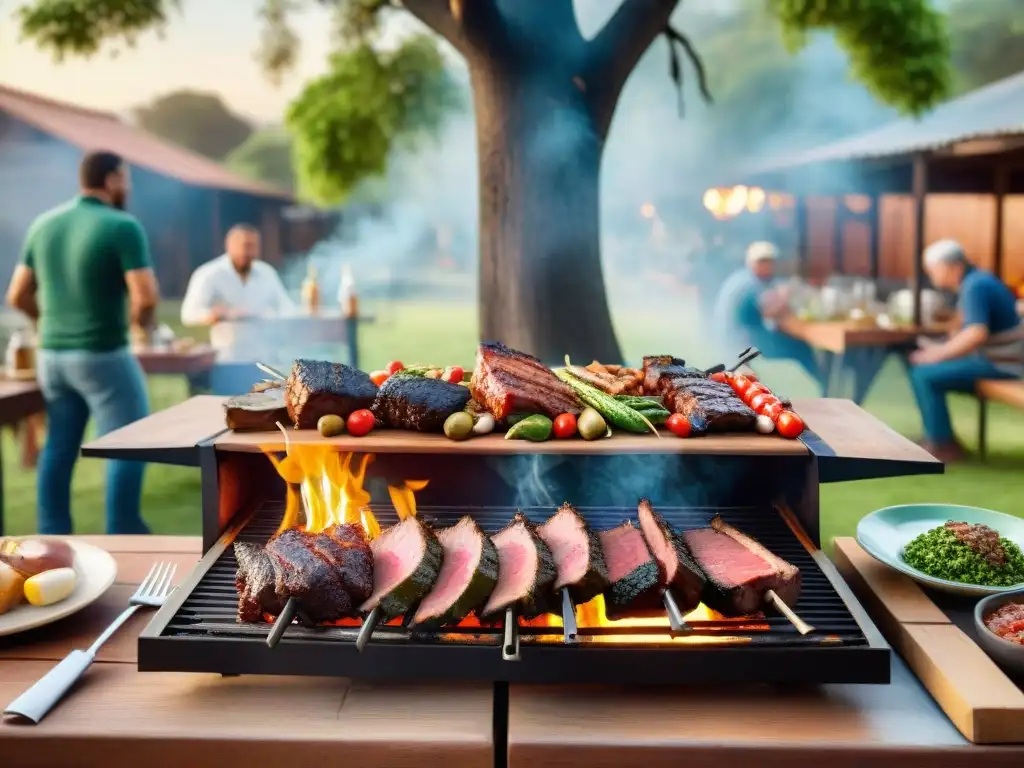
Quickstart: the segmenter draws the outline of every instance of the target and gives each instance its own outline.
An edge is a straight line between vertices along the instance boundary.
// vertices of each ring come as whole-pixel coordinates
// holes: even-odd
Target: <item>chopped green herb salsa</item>
[[[1011,586],[1024,582],[1024,555],[1018,545],[986,527],[951,522],[921,534],[905,546],[902,553],[903,560],[912,567],[930,576],[950,581],[985,586]],[[974,534],[978,531],[991,534],[988,541],[979,542],[977,535],[964,535],[964,529],[974,529]],[[993,555],[993,547],[998,551]]]

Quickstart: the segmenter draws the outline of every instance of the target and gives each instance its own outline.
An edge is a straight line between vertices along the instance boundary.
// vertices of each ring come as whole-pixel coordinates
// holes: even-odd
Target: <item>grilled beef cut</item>
[[[368,612],[379,606],[385,620],[403,615],[422,599],[434,585],[441,567],[442,548],[433,532],[416,517],[408,517],[379,535],[370,545],[373,556],[373,592],[361,607],[361,611]]]
[[[368,408],[372,405],[377,394],[377,389],[366,372],[338,363],[300,359],[295,361],[285,384],[285,400],[290,418],[298,429],[310,429],[315,427],[320,417],[332,414],[345,418],[356,410]]]
[[[666,408],[672,412],[686,416],[695,431],[740,431],[752,429],[757,415],[735,394],[730,385],[704,378],[678,377],[664,382],[663,400]]]
[[[448,416],[463,409],[470,400],[470,393],[466,387],[440,380],[399,374],[389,377],[381,386],[371,408],[379,423],[395,428],[424,432],[441,432]]]
[[[686,544],[681,537],[653,508],[648,499],[642,499],[639,505],[638,514],[641,531],[658,565],[662,583],[667,585],[681,610],[685,613],[695,609],[701,600],[706,578],[693,559]]]
[[[604,591],[610,583],[599,538],[589,527],[581,515],[570,505],[566,503],[536,531],[548,546],[556,563],[557,577],[553,588],[557,590],[568,587],[573,600],[578,604],[585,603]]]
[[[371,549],[361,528],[355,525],[335,525],[319,533],[311,533],[298,529],[287,529],[269,540],[261,557],[246,543],[234,545],[238,569],[236,580],[240,595],[239,619],[243,621],[260,621],[264,614],[278,615],[288,598],[295,598],[308,618],[315,624],[358,615],[358,607],[370,596],[373,586],[373,562]],[[270,591],[268,583],[267,561],[274,574],[274,588]]]
[[[483,608],[498,581],[499,565],[498,552],[491,540],[471,517],[465,516],[453,526],[439,530],[437,536],[443,551],[442,566],[433,588],[420,603],[413,620],[413,625],[439,626],[456,624],[472,612]]]
[[[703,599],[708,606],[730,616],[748,615],[763,608],[767,590],[773,590],[788,605],[794,606],[800,594],[801,578],[799,569],[776,556],[756,541],[742,533],[716,516],[711,523],[711,527],[687,531],[682,534],[694,558],[707,577]]]
[[[553,586],[558,575],[551,552],[522,512],[517,512],[511,523],[491,538],[499,557],[498,581],[483,611],[484,616],[495,616],[515,604],[523,617],[530,618],[556,609],[557,603]]]
[[[663,394],[668,381],[674,378],[706,378],[706,374],[699,369],[687,367],[684,360],[668,355],[657,355],[653,356],[644,356],[642,364],[644,393],[651,395]]]
[[[635,609],[649,608],[658,603],[663,584],[660,577],[657,563],[651,553],[641,531],[628,521],[616,528],[601,532],[599,536],[608,570],[610,585],[605,592],[606,615],[614,617]]]
[[[495,419],[502,420],[515,413],[543,413],[553,418],[562,413],[580,414],[582,407],[569,386],[557,378],[553,372],[536,358],[509,348],[500,343],[482,343],[478,348],[475,368],[470,383],[470,390],[474,399],[485,406]]]
[[[235,431],[269,431],[275,429],[277,422],[290,422],[290,415],[285,404],[284,393],[281,387],[228,398],[224,404],[227,427]]]

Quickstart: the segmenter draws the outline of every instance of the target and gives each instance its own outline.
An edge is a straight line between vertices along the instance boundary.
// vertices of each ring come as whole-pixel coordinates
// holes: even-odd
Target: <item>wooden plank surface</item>
[[[592,441],[576,440],[553,440],[537,443],[520,440],[505,440],[502,434],[493,434],[462,441],[452,441],[442,435],[383,429],[358,438],[346,435],[326,439],[314,430],[289,430],[289,443],[294,444],[330,444],[343,451],[382,453],[421,454],[470,454],[485,455],[540,454],[590,455],[635,453],[666,454],[802,455],[807,455],[807,449],[802,443],[772,435],[745,433],[710,435],[681,440],[665,430],[660,438],[653,435],[616,434],[611,438]],[[216,438],[216,450],[252,452],[285,450],[284,439],[280,431],[252,433],[228,431]]]
[[[196,452],[197,444],[214,436],[225,429],[224,420],[223,397],[202,395],[191,398],[94,440],[83,447],[83,455],[107,458],[137,458],[141,460],[160,461],[161,454],[178,457],[187,457]]]
[[[779,321],[779,328],[787,335],[804,341],[814,348],[841,354],[851,347],[891,347],[912,343],[919,335],[934,335],[946,332],[947,328],[940,326],[926,329],[913,327],[888,329],[851,321],[810,321],[788,316]]]
[[[492,692],[489,686],[373,685],[332,678],[265,677],[255,676],[228,679],[215,675],[140,673],[134,668],[137,634],[153,614],[137,616],[111,640],[81,683],[36,727],[5,720],[0,725],[0,753],[3,764],[27,768],[87,768],[125,764],[127,754],[131,764],[165,768],[218,768],[241,754],[247,766],[331,765],[343,758],[343,764],[355,768],[404,768],[432,764],[461,768],[493,768]],[[118,583],[94,606],[50,627],[10,638],[0,646],[0,705],[9,702],[38,679],[71,649],[85,647],[124,606],[135,585],[128,583],[149,569],[136,568],[132,558],[171,559],[186,567],[199,559],[199,540],[151,537],[148,547],[135,542],[142,537],[111,537],[111,550],[119,564]]]
[[[927,613],[915,596],[912,611],[903,607],[915,590],[930,603],[930,598],[908,577],[891,570],[866,554],[852,538],[838,538],[834,547],[837,566],[889,641],[901,654],[946,714],[965,737],[979,744],[1019,744],[1022,751],[1021,761],[1024,765],[1024,694],[964,632],[949,621],[943,612],[931,604],[942,616],[926,621]],[[910,584],[894,586],[900,579]],[[888,605],[895,596],[897,606]]]
[[[203,372],[211,369],[215,365],[217,353],[210,345],[198,345],[186,350],[162,350],[148,349],[134,350],[135,355],[145,373],[150,374],[183,375]]]
[[[29,416],[42,412],[45,408],[45,403],[40,389],[36,381],[20,381],[0,379],[0,424],[5,425],[18,423]]]
[[[981,380],[976,385],[976,392],[979,397],[1009,405],[1017,408],[1024,409],[1024,381],[1014,380]]]
[[[1024,760],[1024,748],[998,749],[969,745],[955,730],[898,658],[894,658],[891,685],[830,685],[817,688],[654,689],[511,687],[509,701],[508,768],[679,768],[722,768],[726,766],[757,766],[761,768],[905,768],[912,765],[933,768],[984,768],[1013,765]]]

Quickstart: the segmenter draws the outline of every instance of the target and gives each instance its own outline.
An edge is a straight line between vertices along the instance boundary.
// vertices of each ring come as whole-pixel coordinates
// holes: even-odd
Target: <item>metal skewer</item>
[[[766,591],[766,599],[784,616],[789,620],[802,636],[814,631],[815,628],[805,622],[772,590]]]
[[[683,615],[670,590],[666,588],[663,594],[663,603],[669,619],[670,627],[673,632],[688,632],[693,630],[685,621]]]
[[[267,637],[266,641],[269,648],[275,648],[294,619],[299,608],[298,601],[294,598],[289,598],[286,602],[281,612],[275,621]]]
[[[383,617],[379,606],[377,606],[366,616],[360,628],[355,644],[357,651],[362,652],[369,641],[374,631]]]
[[[520,661],[519,646],[518,621],[514,606],[509,606],[506,610],[504,624],[504,634],[502,652],[502,658],[506,661]]]
[[[567,644],[576,644],[578,641],[575,608],[567,587],[561,590],[562,597],[563,642]]]
[[[287,380],[286,375],[272,367],[261,362],[256,362],[255,364],[257,368],[270,376],[283,382]]]

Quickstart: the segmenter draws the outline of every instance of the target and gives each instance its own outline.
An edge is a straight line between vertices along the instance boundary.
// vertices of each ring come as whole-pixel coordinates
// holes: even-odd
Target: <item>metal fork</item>
[[[50,671],[3,710],[3,715],[16,715],[38,724],[91,665],[101,647],[135,612],[144,607],[153,608],[161,607],[173,590],[173,580],[176,570],[176,564],[168,562],[159,562],[154,564],[147,575],[129,601],[130,605],[104,631],[87,650],[73,650]]]

